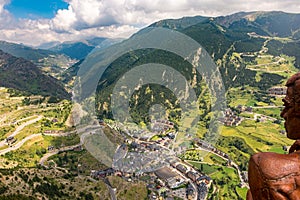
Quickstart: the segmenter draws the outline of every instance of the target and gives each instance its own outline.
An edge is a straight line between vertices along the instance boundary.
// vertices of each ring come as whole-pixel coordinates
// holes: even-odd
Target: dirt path
[[[12,137],[16,136],[21,130],[27,126],[32,124],[42,119],[43,117],[44,116],[39,116],[36,118],[28,121],[23,124],[22,124],[16,128],[16,130],[10,135],[8,136]],[[6,145],[7,145],[6,140],[6,139],[2,141],[0,141],[0,147],[2,147]]]
[[[47,167],[44,163],[52,156],[57,154],[61,152],[73,150],[75,148],[80,146],[84,144],[85,137],[91,133],[87,132],[85,133],[83,133],[80,137],[80,143],[75,145],[63,147],[64,148],[57,149],[51,152],[47,153],[41,158],[39,163],[40,163],[41,166]],[[62,136],[62,134],[58,135],[60,134],[53,134],[53,136],[58,136],[56,137]],[[69,132],[68,134],[70,134]]]
[[[19,142],[10,147],[6,148],[7,149],[0,150],[0,155],[3,155],[11,151],[17,150],[19,148],[26,142],[29,140],[32,140],[30,139],[43,135],[39,133],[40,134],[33,134],[26,137]]]

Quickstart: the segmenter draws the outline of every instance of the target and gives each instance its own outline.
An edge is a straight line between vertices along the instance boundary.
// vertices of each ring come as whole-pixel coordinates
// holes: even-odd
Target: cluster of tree
[[[23,106],[26,105],[24,106],[33,105],[37,105],[43,103],[45,101],[45,97],[34,100],[30,100],[32,99],[30,97],[26,97],[22,100],[22,104]]]
[[[60,197],[64,196],[64,194],[60,189],[58,185],[56,184],[44,182],[43,183],[37,184],[34,189],[34,193],[38,193],[46,195],[51,198],[56,197]]]
[[[69,175],[71,176],[63,176],[68,179],[69,178],[73,177],[73,175],[77,174],[78,168],[78,159],[81,154],[79,153],[73,154],[75,153],[69,152],[65,152],[58,154],[54,159],[55,163],[60,167],[68,168],[70,172],[72,172],[74,173]]]
[[[295,67],[300,68],[300,43],[299,41],[295,42],[283,42],[276,40],[272,40],[267,44],[268,52],[269,53],[275,56],[279,56],[282,54],[284,54],[290,56],[294,56],[296,60],[295,61]]]
[[[99,118],[113,118],[110,106],[111,95],[117,81],[125,74],[134,67],[149,63],[156,63],[165,65],[171,67],[176,71],[182,74],[186,80],[191,82],[194,77],[193,68],[190,63],[177,55],[173,53],[156,49],[146,49],[142,50],[138,50],[125,54],[114,61],[105,71],[98,84],[96,98],[96,106]],[[160,104],[166,106],[170,113],[173,110],[171,118],[178,119],[180,116],[180,111],[177,110],[179,103],[176,98],[175,93],[166,87],[156,84],[148,84],[150,85],[145,85],[137,91],[135,91],[131,97],[125,97],[130,99],[132,118],[137,122],[149,122],[149,117],[148,115],[150,107],[155,104]],[[197,83],[194,88],[196,95],[201,94],[201,89],[200,85],[202,78],[198,71],[196,74]],[[146,91],[149,86],[151,91],[148,94]],[[130,94],[130,91],[126,91],[125,94]],[[171,104],[166,103],[166,100],[170,101]],[[175,79],[172,84],[177,84]],[[162,77],[161,73],[156,76]],[[141,74],[136,74],[138,78]],[[181,84],[185,86],[185,82]]]
[[[236,42],[234,46],[235,47],[235,51],[240,53],[247,52],[256,52],[260,51],[262,46],[263,46],[265,39],[259,38],[247,38],[247,39],[240,41]]]
[[[228,137],[220,136],[220,137],[217,143],[217,146],[228,149],[228,151],[227,153],[229,154],[230,158],[237,162],[241,170],[247,170],[248,168],[248,158],[244,155],[242,154],[245,153],[251,155],[252,155],[255,153],[253,149],[244,141],[244,139],[237,137]]]
[[[78,195],[82,198],[84,198],[84,200],[94,200],[94,198],[92,194],[93,193],[88,193],[80,192],[80,195]]]
[[[8,189],[8,187],[4,185],[1,184],[0,187],[0,195],[4,194]]]
[[[203,160],[203,156],[202,156],[200,151],[195,150],[191,150],[186,152],[185,153],[182,157],[182,159],[186,160],[201,161]]]
[[[73,134],[63,137],[54,137],[51,141],[51,145],[57,148],[59,148],[63,146],[69,146],[78,144],[80,142],[80,138],[78,134],[74,133]]]
[[[43,155],[47,152],[45,148],[40,148],[42,149],[38,149],[37,148],[36,153],[38,156],[42,156]]]
[[[29,96],[32,95],[28,92],[15,89],[11,88],[8,88],[7,92],[9,93],[10,97],[18,97],[25,96]]]
[[[205,49],[210,55],[214,55],[214,59],[216,60],[221,59],[228,49],[229,49],[233,42],[232,38],[230,38],[231,36],[226,33],[223,33],[222,31],[217,24],[212,21],[208,19],[202,22],[192,26],[190,26],[181,31],[183,32],[183,33],[189,36],[195,40],[201,45],[205,48]]]
[[[2,200],[34,200],[37,199],[32,196],[27,196],[20,194],[12,194],[8,195],[1,195],[0,198]]]

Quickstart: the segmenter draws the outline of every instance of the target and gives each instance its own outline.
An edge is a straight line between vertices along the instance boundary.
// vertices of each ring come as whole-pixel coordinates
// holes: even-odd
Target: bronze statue
[[[247,194],[247,200],[300,200],[300,126],[300,72],[291,77],[286,84],[287,88],[287,92],[286,96],[283,100],[285,106],[280,116],[285,119],[285,127],[288,138],[296,140],[289,150],[289,154],[280,154],[268,152],[254,154],[250,159],[249,164],[248,176],[250,189]]]

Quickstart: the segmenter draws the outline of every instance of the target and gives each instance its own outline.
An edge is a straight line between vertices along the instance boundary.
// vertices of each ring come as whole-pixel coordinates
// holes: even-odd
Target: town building
[[[225,110],[223,114],[223,117],[219,118],[219,121],[222,123],[226,126],[237,126],[242,122],[243,118],[238,116],[236,113],[229,108]]]
[[[285,87],[271,87],[273,88],[269,88],[268,91],[267,91],[270,96],[279,96],[286,95],[287,88]]]
[[[10,145],[16,142],[16,139],[12,136],[10,136],[6,138],[6,142]]]
[[[181,164],[178,164],[176,167],[176,169],[180,171],[181,173],[186,174],[188,171],[187,167]]]

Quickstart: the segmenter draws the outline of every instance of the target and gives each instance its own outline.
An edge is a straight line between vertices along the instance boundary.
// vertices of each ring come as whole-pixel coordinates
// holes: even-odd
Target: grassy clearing
[[[226,165],[227,161],[226,161],[218,156],[212,153],[206,152],[208,151],[198,150],[190,150],[184,153],[186,154],[183,155],[183,159],[186,160],[193,162],[202,162],[207,163],[213,165]]]
[[[212,155],[215,155],[206,151],[198,150],[197,149],[197,153],[199,156],[201,161],[205,163],[212,164],[214,164],[214,162],[211,158]],[[187,162],[199,163],[199,161],[197,160],[190,160]],[[186,160],[188,160],[187,158]]]
[[[248,120],[244,120],[241,125],[237,127],[224,127],[222,132],[222,136],[226,136],[239,137],[243,139],[253,150],[257,152],[266,151],[270,151],[273,149],[279,149],[283,147],[281,146],[287,146],[292,145],[293,141],[288,139],[283,135],[278,132],[283,129],[281,125],[280,125],[269,122],[263,123],[258,123],[254,121]]]
[[[152,141],[156,141],[162,138],[157,135],[156,135],[152,137],[151,140]]]
[[[41,126],[39,122],[37,122],[32,124],[31,124],[23,128],[15,137],[18,141],[19,141],[30,135],[38,133],[40,133],[41,128],[40,128]],[[11,133],[7,134],[6,133],[6,137],[10,135]]]
[[[8,159],[10,163],[11,162],[16,162],[18,163],[20,167],[36,167],[36,165],[40,159],[43,154],[43,152],[46,153],[46,149],[49,144],[50,143],[45,142],[42,136],[40,136],[32,139],[26,142],[22,147],[15,151],[12,151],[4,155],[4,158]]]
[[[281,119],[280,114],[282,110],[282,108],[256,108],[252,111],[259,114],[261,114],[272,117],[277,119]]]
[[[220,169],[219,166],[216,166],[212,164],[209,164],[204,162],[188,161],[188,163],[189,163],[199,170],[201,172],[205,174],[210,176],[211,175],[215,173]]]
[[[237,174],[235,170],[231,168],[225,167],[219,167],[217,172],[214,173],[210,175],[212,179],[216,181],[219,186],[220,186],[219,195],[221,198],[222,199],[238,199],[238,194],[234,192],[236,187],[239,183],[239,179]]]
[[[47,142],[48,140],[50,144],[55,147],[58,148],[65,146],[71,146],[76,145],[80,143],[80,136],[75,133],[72,134],[68,136],[62,137],[61,137],[44,136],[44,137]]]
[[[189,138],[187,137],[187,133],[194,133],[196,134],[198,129],[196,124],[194,124],[194,118],[195,120],[198,114],[197,111],[197,109],[193,110],[192,111],[192,112],[187,116],[180,122],[179,127],[180,127],[176,137],[176,142],[175,140],[174,148],[178,147],[180,145],[188,142]]]
[[[243,112],[241,113],[240,114],[241,117],[253,119],[254,118],[254,114],[252,113]]]
[[[257,102],[255,99],[254,91],[256,90],[258,90],[248,86],[243,86],[245,87],[231,88],[227,93],[227,99],[229,99],[228,106],[233,107],[235,107],[239,105],[250,106],[254,106]]]
[[[8,133],[12,133],[15,129],[15,126],[13,125],[5,125],[1,127],[0,128],[0,140],[4,140],[8,134]]]
[[[250,156],[257,152],[274,152],[283,154],[286,153],[283,149],[284,146],[290,146],[294,141],[287,139],[285,135],[280,134],[279,131],[282,130],[282,126],[268,121],[264,123],[260,122],[256,122],[253,120],[245,120],[237,127],[224,127],[219,140],[217,144],[217,148],[224,152],[228,154],[231,159],[239,165],[240,169],[244,171],[248,169],[248,163]]]
[[[275,106],[283,106],[283,101],[281,100],[285,97],[281,96],[283,97],[273,97],[275,98],[271,101],[273,102]]]
[[[239,192],[235,192],[236,188],[238,188],[239,182],[240,184],[239,178],[235,169],[229,167],[223,166],[216,166],[204,163],[195,162],[189,161],[190,165],[191,164],[200,171],[210,176],[218,186],[219,189],[218,192],[219,199],[236,199],[240,198],[245,199],[245,194],[244,189],[240,189]]]
[[[256,57],[254,63],[249,63],[246,68],[260,72],[275,73],[279,75],[281,75],[285,77],[289,77],[293,74],[299,70],[294,66],[295,61],[295,58],[286,55],[282,55],[274,57],[274,56],[267,54],[261,54]]]

